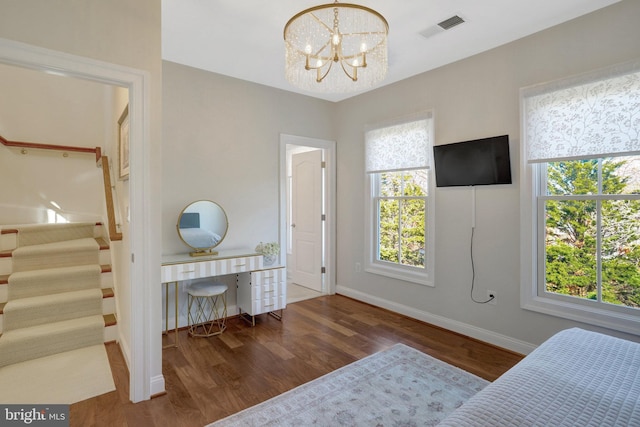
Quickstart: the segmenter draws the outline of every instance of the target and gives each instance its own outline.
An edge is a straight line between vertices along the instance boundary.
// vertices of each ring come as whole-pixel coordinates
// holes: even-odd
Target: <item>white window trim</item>
[[[571,297],[551,294],[547,295],[538,292],[538,282],[544,278],[544,264],[537,261],[544,256],[544,248],[538,246],[539,239],[544,239],[544,230],[538,230],[539,216],[545,214],[537,209],[537,195],[542,184],[540,180],[539,169],[545,166],[541,164],[528,164],[524,156],[521,156],[521,235],[521,308],[580,322],[636,335],[640,335],[640,315],[617,312],[613,306],[611,310],[598,307],[587,306],[578,301],[572,302]]]
[[[426,233],[425,246],[425,265],[424,269],[377,260],[374,254],[377,252],[377,212],[374,208],[374,189],[375,174],[368,174],[366,181],[367,187],[365,201],[365,228],[366,242],[365,247],[366,253],[364,271],[371,273],[428,286],[434,287],[434,223],[434,202],[433,169],[429,168],[429,174],[428,195],[426,199],[426,214],[425,229]]]
[[[542,222],[544,214],[543,206],[537,203],[538,194],[542,194],[545,187],[542,174],[546,164],[541,163],[545,159],[534,152],[531,163],[528,158],[527,136],[526,97],[547,93],[631,73],[637,73],[640,68],[640,61],[635,60],[547,83],[520,89],[521,139],[522,143],[520,161],[520,210],[521,230],[520,234],[521,308],[636,335],[640,335],[640,314],[635,310],[614,306],[609,307],[601,304],[592,305],[579,298],[546,292],[544,284],[545,274],[544,258],[545,254],[544,245],[537,242],[544,242],[545,234],[544,226],[539,226]],[[625,145],[615,152],[619,155],[625,154],[625,150],[635,151],[635,146],[629,147]],[[607,152],[591,153],[591,157],[607,156]],[[577,158],[584,158],[588,154],[578,154]],[[561,156],[557,156],[554,160],[559,161]]]
[[[434,235],[435,227],[435,180],[434,171],[431,166],[428,170],[428,191],[426,200],[425,243],[425,265],[424,269],[377,260],[374,254],[377,250],[377,212],[374,208],[374,186],[375,174],[366,174],[365,179],[365,219],[364,223],[365,229],[365,244],[364,271],[370,273],[431,287],[435,287],[434,276],[435,239]],[[433,116],[429,113],[429,129],[433,141]],[[430,142],[428,157],[432,157],[432,146]],[[408,118],[403,121],[410,121],[417,118]]]

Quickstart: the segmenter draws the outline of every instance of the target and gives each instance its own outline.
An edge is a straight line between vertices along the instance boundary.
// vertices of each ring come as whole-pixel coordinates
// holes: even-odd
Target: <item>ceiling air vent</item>
[[[437,24],[439,26],[445,30],[449,30],[449,29],[465,22],[462,18],[456,15],[453,16]]]

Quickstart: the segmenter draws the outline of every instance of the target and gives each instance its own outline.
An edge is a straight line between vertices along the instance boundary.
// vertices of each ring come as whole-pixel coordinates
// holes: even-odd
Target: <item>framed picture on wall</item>
[[[118,128],[119,164],[119,176],[121,180],[126,180],[129,176],[129,152],[130,148],[129,143],[129,123],[128,106],[127,104],[118,121]]]

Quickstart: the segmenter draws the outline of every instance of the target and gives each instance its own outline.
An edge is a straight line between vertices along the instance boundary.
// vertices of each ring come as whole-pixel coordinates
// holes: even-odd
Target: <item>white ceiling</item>
[[[371,0],[351,0],[381,13],[389,23],[388,51],[389,61],[387,77],[378,87],[392,83],[490,49],[615,3],[620,0]],[[287,82],[284,76],[284,51],[283,30],[286,23],[295,13],[324,2],[313,0],[162,0],[162,57],[166,60],[273,87],[332,101],[339,101],[358,94],[322,94],[300,91]],[[440,29],[436,24],[456,14],[467,22],[446,31]],[[426,38],[419,33],[438,29]]]

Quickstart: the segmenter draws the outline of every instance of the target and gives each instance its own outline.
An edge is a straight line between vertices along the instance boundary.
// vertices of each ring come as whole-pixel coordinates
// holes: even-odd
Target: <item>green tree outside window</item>
[[[639,193],[638,176],[640,172],[640,157],[617,159],[593,159],[547,163],[547,198],[544,203],[546,225],[545,250],[546,291],[636,308],[640,307],[640,200],[631,196]]]
[[[411,171],[391,172],[379,173],[378,219],[380,229],[379,240],[379,260],[415,267],[424,268],[425,264],[425,231],[427,184],[427,170],[420,170]]]

